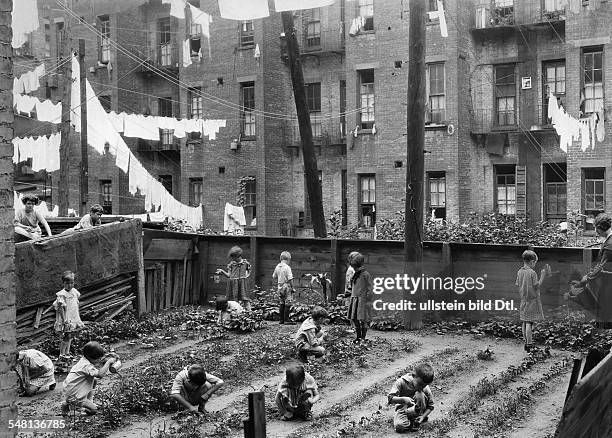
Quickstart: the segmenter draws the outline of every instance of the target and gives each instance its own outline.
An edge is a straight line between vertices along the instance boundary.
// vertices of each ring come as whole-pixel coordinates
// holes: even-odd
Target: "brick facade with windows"
[[[438,18],[428,18],[426,32],[427,96],[424,213],[431,217],[453,220],[488,211],[525,215],[532,221],[562,221],[568,211],[579,210],[592,214],[612,204],[612,134],[606,121],[606,139],[583,153],[576,141],[565,154],[547,118],[548,90],[576,118],[610,106],[612,93],[612,47],[606,32],[612,17],[612,3],[593,0],[576,12],[560,10],[560,1],[495,1],[485,7],[475,0],[444,0],[449,37],[442,38]],[[300,139],[280,15],[273,12],[267,18],[244,22],[220,19],[217,0],[202,0],[195,5],[214,16],[209,39],[199,36],[190,19],[179,20],[169,15],[170,6],[156,0],[142,1],[105,1],[92,17],[90,8],[75,1],[74,9],[90,23],[99,23],[100,39],[81,25],[73,25],[73,38],[86,37],[88,77],[113,110],[151,114],[170,113],[177,117],[227,120],[215,139],[192,137],[179,141],[171,136],[159,145],[128,138],[128,143],[148,170],[172,185],[172,193],[184,203],[203,203],[205,227],[221,230],[225,203],[237,203],[241,177],[255,177],[254,205],[246,206],[257,215],[256,226],[249,231],[274,235],[282,232],[308,234],[309,222]],[[409,11],[405,0],[339,0],[332,6],[298,12],[295,17],[318,163],[321,175],[325,216],[340,209],[348,224],[370,224],[404,209],[406,150],[406,109]],[[109,156],[90,156],[90,188],[110,180],[113,213],[139,212],[143,201],[128,195],[127,176],[115,168]],[[41,15],[48,24],[32,35],[32,48],[43,56],[59,43],[55,29],[62,24],[53,8]],[[132,43],[135,51],[181,82],[180,87],[164,79],[112,45],[108,51],[105,35],[116,41]],[[179,47],[188,38],[192,64],[184,68]],[[349,32],[357,16],[366,18],[360,32]],[[108,53],[113,69],[109,74],[104,61]],[[57,100],[56,88],[50,87],[50,94]],[[261,56],[254,57],[257,45]]]

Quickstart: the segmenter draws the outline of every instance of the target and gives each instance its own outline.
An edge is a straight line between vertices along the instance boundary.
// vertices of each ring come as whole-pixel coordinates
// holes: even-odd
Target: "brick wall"
[[[13,73],[12,49],[10,44],[11,36],[11,20],[12,0],[0,2],[0,15],[2,24],[0,26],[0,51],[3,61],[0,67],[0,73],[2,77],[0,88],[0,100],[2,104],[2,110],[0,114],[0,216],[2,217],[0,229],[0,295],[0,329],[2,336],[0,343],[0,437],[15,437],[15,431],[8,429],[9,420],[15,420],[17,415],[17,407],[15,403],[17,382],[16,375],[11,369],[15,359],[16,343],[16,327],[14,275],[14,248],[12,220],[14,216],[13,205],[13,165],[12,161],[13,147],[11,142],[13,134],[12,89]]]

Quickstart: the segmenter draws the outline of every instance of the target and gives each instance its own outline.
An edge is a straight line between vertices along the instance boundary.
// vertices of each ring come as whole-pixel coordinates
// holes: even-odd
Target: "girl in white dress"
[[[60,359],[65,359],[69,357],[71,342],[76,332],[85,327],[79,315],[79,298],[81,294],[74,288],[75,274],[70,271],[65,271],[62,276],[64,288],[56,293],[57,297],[53,304],[56,311],[56,320],[54,328],[61,335],[60,348]]]

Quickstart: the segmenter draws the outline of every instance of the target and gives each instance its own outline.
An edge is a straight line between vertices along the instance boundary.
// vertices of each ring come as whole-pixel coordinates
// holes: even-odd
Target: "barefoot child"
[[[288,251],[283,251],[280,256],[280,261],[275,268],[272,278],[277,280],[277,288],[280,299],[279,313],[280,317],[280,324],[291,324],[289,317],[293,300],[293,276],[291,268],[289,264],[291,260],[291,255]]]
[[[240,300],[242,305],[246,311],[251,311],[250,302],[248,296],[247,278],[250,276],[251,270],[251,265],[247,260],[242,258],[243,250],[239,247],[234,245],[230,250],[228,255],[230,259],[230,262],[227,266],[227,271],[220,269],[216,269],[216,274],[222,274],[229,279],[227,285],[227,291],[226,295],[229,300]]]
[[[533,348],[532,333],[533,326],[536,321],[540,321],[544,319],[542,306],[540,298],[540,288],[547,274],[550,270],[550,266],[546,265],[542,272],[539,280],[534,268],[537,262],[538,258],[535,252],[530,250],[523,251],[522,257],[524,264],[518,271],[515,285],[519,288],[520,304],[520,319],[522,323],[522,332],[525,344],[525,351],[529,352]]]
[[[117,361],[117,357],[105,355],[105,351],[99,343],[94,341],[89,341],[83,348],[83,356],[71,369],[64,382],[65,396],[65,401],[62,407],[63,414],[68,414],[71,405],[79,408],[83,408],[86,413],[92,415],[97,412],[97,406],[93,401],[96,379],[104,377],[108,373],[110,366]]]
[[[205,403],[209,400],[210,396],[224,385],[223,380],[211,374],[207,373],[201,365],[192,365],[179,372],[175,378],[170,393],[171,397],[190,412],[205,412]]]
[[[393,422],[395,430],[398,433],[415,430],[420,426],[420,424],[427,421],[428,416],[434,408],[432,393],[428,385],[434,380],[434,371],[430,364],[423,363],[416,366],[413,372],[405,375],[396,380],[391,390],[388,395],[388,404],[395,404],[395,412]]]
[[[298,356],[302,362],[307,363],[308,361],[308,355],[313,355],[318,358],[323,356],[325,353],[325,348],[320,345],[323,336],[323,332],[321,328],[321,324],[324,324],[328,316],[327,310],[321,307],[317,306],[313,308],[310,316],[302,323],[295,337],[295,346],[298,353]]]
[[[61,337],[60,346],[60,362],[66,360],[70,357],[70,348],[71,342],[76,332],[85,326],[80,318],[79,305],[80,292],[74,288],[75,274],[70,271],[65,271],[62,276],[62,280],[64,288],[55,294],[57,297],[53,304],[56,311],[56,321],[54,327]]]
[[[275,399],[282,421],[289,421],[295,419],[312,420],[312,415],[311,410],[314,403],[318,402],[320,398],[316,382],[310,374],[305,372],[303,365],[299,364],[292,364],[286,370],[286,376],[279,384]]]
[[[236,315],[241,314],[244,310],[242,306],[238,302],[234,301],[228,301],[225,296],[221,296],[216,298],[216,309],[219,313],[217,324],[222,325],[226,323],[230,320],[231,315]]]
[[[349,320],[353,322],[356,332],[356,338],[355,342],[359,342],[365,340],[371,317],[373,283],[370,273],[364,269],[365,257],[360,253],[356,252],[350,261],[350,263],[355,272],[352,278],[352,286],[347,315]]]

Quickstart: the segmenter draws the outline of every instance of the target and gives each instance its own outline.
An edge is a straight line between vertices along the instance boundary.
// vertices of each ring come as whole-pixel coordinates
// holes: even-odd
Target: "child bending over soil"
[[[310,374],[305,372],[303,365],[299,364],[295,364],[289,366],[286,370],[286,376],[279,384],[275,399],[282,421],[289,421],[295,419],[312,420],[312,415],[311,410],[314,403],[318,402],[320,398],[316,382]]]
[[[224,384],[223,380],[211,374],[205,372],[204,368],[200,365],[192,365],[179,372],[175,378],[169,395],[190,412],[205,412],[205,404],[213,393],[220,389]]]
[[[325,353],[325,349],[320,344],[323,337],[323,332],[321,328],[321,324],[325,324],[328,317],[327,309],[317,306],[313,308],[310,316],[302,323],[295,337],[295,346],[298,353],[298,356],[302,362],[307,363],[308,361],[308,355],[313,355],[318,358],[323,356]]]
[[[62,406],[62,412],[65,416],[69,412],[70,406],[81,408],[88,414],[92,415],[97,412],[97,405],[93,402],[94,390],[98,378],[102,378],[108,373],[110,366],[117,361],[117,356],[106,356],[105,351],[99,343],[94,341],[89,341],[83,348],[83,356],[71,369],[64,382],[64,386],[66,399]]]
[[[219,312],[218,321],[217,321],[219,325],[223,325],[229,321],[231,315],[236,315],[241,314],[244,310],[242,306],[238,302],[234,301],[229,301],[225,296],[221,296],[216,298],[216,310]]]
[[[434,380],[434,371],[430,364],[423,363],[416,366],[413,372],[405,375],[396,380],[391,390],[388,395],[388,404],[395,404],[395,412],[393,421],[396,432],[415,431],[420,425],[420,424],[427,421],[428,416],[434,408],[432,393],[428,385]]]

